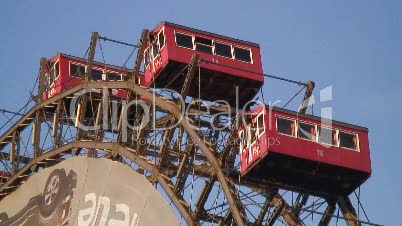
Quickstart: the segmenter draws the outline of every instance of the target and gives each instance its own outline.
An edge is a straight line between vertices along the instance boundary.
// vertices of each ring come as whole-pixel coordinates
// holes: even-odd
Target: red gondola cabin
[[[9,173],[4,171],[0,171],[0,184],[2,184],[10,178],[13,176]],[[4,193],[2,194],[0,194],[0,196],[4,195]]]
[[[45,91],[43,95],[43,99],[47,99],[73,87],[84,81],[84,76],[87,70],[87,59],[80,58],[60,53],[48,60],[46,68],[45,81]],[[124,68],[98,62],[94,62],[90,79],[97,81],[105,80],[110,81],[122,81],[126,80],[126,71]],[[124,98],[128,94],[124,91],[112,90],[112,95],[119,98]],[[140,73],[140,79],[144,76]]]
[[[371,176],[371,169],[368,135],[368,129],[366,128],[336,121],[325,120],[319,117],[301,114],[288,110],[269,106],[263,107],[261,106],[251,111],[251,122],[240,130],[238,134],[240,141],[240,157],[241,167],[240,172],[244,180],[270,181],[271,185],[276,183],[296,190],[320,195],[331,194],[349,194]]]
[[[213,101],[220,100],[228,101],[233,107],[236,103],[236,85],[239,89],[239,104],[241,105],[250,100],[256,95],[263,83],[262,67],[259,44],[257,44],[207,32],[171,23],[167,22],[161,22],[151,33],[150,40],[144,53],[145,76],[142,85],[149,86],[154,85],[158,88],[169,88],[180,92],[185,77],[185,73],[180,73],[185,66],[189,64],[193,54],[197,54],[201,57],[200,68],[200,91],[201,99]],[[196,76],[193,80],[192,88],[188,94],[194,97],[199,97],[198,80],[198,69]]]
[[[0,171],[0,181],[2,179],[6,179],[6,180],[10,178],[11,178],[12,175],[10,173],[2,171]]]

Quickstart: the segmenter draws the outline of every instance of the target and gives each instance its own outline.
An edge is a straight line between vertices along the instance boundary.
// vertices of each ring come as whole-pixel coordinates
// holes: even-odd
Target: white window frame
[[[201,36],[196,36],[200,38],[207,39],[211,40],[211,44],[212,42],[211,46],[205,44],[199,43],[200,45],[204,46],[211,47],[211,51],[213,51],[209,54],[211,55],[214,55],[214,40],[210,38]],[[197,50],[197,43],[195,41],[196,35],[193,35],[193,46],[195,51],[201,52],[207,54],[209,53],[207,53]]]
[[[327,126],[323,126],[321,125],[317,127],[317,142],[320,144],[329,145],[335,147],[339,147],[339,136],[338,129],[332,128]],[[321,135],[319,129],[318,131],[318,127],[320,127],[326,129],[335,131],[337,138],[336,144],[331,144],[325,143],[320,141],[320,137]],[[331,135],[331,139],[333,139],[332,133]]]
[[[298,138],[298,129],[297,129],[298,127],[297,120],[293,118],[277,115],[276,116],[276,121],[275,119],[276,129],[276,133],[282,135],[295,138]],[[295,127],[296,131],[295,132],[295,136],[279,132],[278,127],[278,118],[284,119],[286,120],[293,121],[295,123]]]
[[[239,131],[240,145],[240,154],[243,154],[246,150],[248,147],[247,142],[244,138],[245,129],[244,128]]]
[[[98,67],[94,67],[91,69],[102,71],[102,80],[97,80],[100,81],[107,81],[108,79],[107,73],[113,73],[119,75],[120,75],[120,79],[116,81],[124,81],[123,76],[124,75],[120,72],[108,69],[105,69],[103,66],[102,68]],[[77,66],[83,66],[85,69],[85,73],[87,73],[88,69],[87,65],[85,65],[85,64],[72,61],[69,61],[69,66],[68,68],[69,72],[69,76],[72,78],[85,79],[80,77],[74,76],[71,73],[71,64],[73,64]]]
[[[57,80],[60,75],[60,65],[61,67],[60,63],[60,59],[57,59],[55,63],[53,65],[54,69],[55,67],[55,66],[58,62],[59,66],[59,70],[57,75],[54,80],[55,82],[56,78]]]
[[[92,67],[92,70],[95,70],[102,71],[102,79],[100,80],[93,80],[96,81],[105,81],[106,79],[104,75],[106,70],[103,68],[96,67]],[[87,72],[88,67],[86,65],[86,74]]]
[[[154,61],[160,54],[159,43],[157,39],[156,41],[150,44],[150,47],[152,47],[152,63],[154,63]],[[156,55],[154,57],[153,52],[154,44],[155,42],[158,47],[158,51]]]
[[[71,73],[71,64],[73,64],[79,66],[83,66],[85,68],[85,72],[84,73],[88,72],[87,71],[87,66],[85,64],[79,63],[73,61],[69,61],[69,76],[75,78],[83,79],[85,78],[76,77],[78,76],[73,76]]]
[[[252,49],[248,47],[245,47],[236,45],[232,45],[233,53],[232,52],[233,59],[238,61],[250,64],[253,64]],[[251,62],[244,61],[242,60],[236,59],[235,54],[234,48],[237,48],[247,50],[249,51]]]
[[[163,28],[158,32],[157,39],[159,47],[159,53],[166,45],[166,37],[164,32],[164,28]],[[162,47],[160,46],[159,37],[160,33],[163,33],[164,39],[164,45]]]
[[[157,33],[155,41],[149,45],[146,49],[151,50],[149,53],[151,53],[152,58],[149,65],[152,64],[154,67],[155,61],[155,59],[159,56],[161,56],[161,51],[166,45],[166,37],[164,32],[164,28],[163,28]],[[163,33],[164,39],[164,44],[161,48],[160,44],[159,39],[159,34],[162,33]],[[155,42],[158,47],[158,51],[156,55],[154,56],[153,52],[154,44]],[[175,39],[176,41],[176,37],[175,35]],[[193,45],[194,47],[194,42]],[[147,68],[146,66],[145,68]],[[193,42],[193,39],[192,40]],[[177,43],[176,44],[177,46]]]
[[[221,41],[217,41],[213,39],[210,40],[212,40],[212,51],[211,55],[214,55],[219,57],[223,57],[229,59],[235,60],[241,62],[250,64],[254,64],[253,53],[253,52],[252,48],[248,47],[241,46],[233,44],[230,44],[226,42]],[[176,46],[182,48],[187,49],[196,50],[195,35],[180,31],[176,31],[175,29],[174,33],[174,37]],[[225,56],[217,55],[215,49],[215,42],[218,43],[228,45],[230,45],[231,49],[231,53],[232,57],[230,58]],[[177,43],[176,34],[186,35],[187,36],[191,36],[192,38],[192,42],[193,48],[191,48],[180,46]],[[235,58],[235,54],[234,49],[235,47],[241,49],[249,51],[250,57],[251,62],[249,62],[241,60]],[[211,39],[209,37],[198,36],[198,37]],[[166,37],[165,40],[166,42]],[[200,44],[203,45],[205,44]]]
[[[51,67],[47,77],[48,77],[49,87],[49,89],[54,88],[55,84],[55,81],[59,78],[60,74],[60,59],[58,59],[53,63],[51,63]],[[55,71],[55,66],[58,62],[59,65],[59,70],[57,75],[55,75],[54,79],[53,77],[53,81],[54,82],[50,83],[50,75],[52,70]]]
[[[348,131],[342,130],[338,130],[338,145],[339,143],[338,147],[343,149],[350,150],[358,152],[360,152],[360,143],[359,134]],[[340,144],[340,132],[356,136],[357,142],[357,148],[355,149],[353,149],[345,147],[341,147]]]
[[[317,144],[318,138],[318,131],[317,129],[318,125],[310,122],[308,122],[301,120],[297,120],[296,134],[298,139],[307,140],[307,141],[316,142]],[[299,123],[301,123],[309,125],[313,125],[315,127],[316,135],[315,140],[299,137]]]
[[[179,31],[174,31],[175,37],[175,43],[177,47],[188,49],[193,50],[195,50],[195,37],[194,35]],[[177,44],[176,35],[177,34],[185,35],[187,36],[191,36],[192,38],[192,42],[193,48],[191,48],[180,46]]]
[[[228,59],[232,59],[232,60],[234,59],[233,50],[232,44],[227,43],[219,41],[215,41],[214,39],[213,45],[214,44],[213,48],[214,50],[213,54],[219,57],[227,58]],[[223,56],[216,54],[215,47],[215,43],[217,43],[227,45],[231,48],[231,57],[229,58],[230,57]]]
[[[259,113],[255,118],[257,121],[258,134],[258,138],[260,138],[264,133],[265,135],[265,107],[264,110]],[[260,135],[259,124],[259,120],[258,120],[261,114],[262,116],[262,123],[263,127],[263,131]]]
[[[122,73],[115,71],[110,70],[106,70],[106,76],[105,80],[108,81],[110,81],[108,79],[108,75],[109,73],[113,73],[119,75],[120,75],[120,79],[116,81],[123,81],[123,77]]]

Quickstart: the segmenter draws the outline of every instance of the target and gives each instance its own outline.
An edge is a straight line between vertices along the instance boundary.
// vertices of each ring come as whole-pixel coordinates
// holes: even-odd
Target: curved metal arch
[[[186,120],[181,120],[183,116],[179,108],[170,102],[168,102],[136,84],[132,81],[122,82],[98,81],[86,81],[49,99],[38,103],[0,138],[0,142],[6,139],[13,131],[17,130],[22,123],[30,118],[38,110],[58,100],[71,95],[85,89],[93,89],[105,87],[117,89],[128,89],[150,100],[155,100],[154,104],[163,109],[169,112],[178,120],[180,120],[180,124],[192,138],[195,144],[199,147],[206,157],[208,161],[212,166],[217,175],[217,177],[222,186],[227,199],[231,207],[230,209],[235,219],[237,225],[244,225],[244,221],[237,204],[239,201],[235,199],[235,197],[231,191],[228,183],[217,159],[208,148],[201,140],[202,140],[194,130],[189,125]]]
[[[240,210],[238,206],[239,201],[235,197],[230,189],[229,184],[217,158],[210,150],[202,140],[200,136],[193,130],[187,120],[182,120],[183,116],[179,108],[175,104],[169,103],[161,98],[156,96],[145,89],[133,83],[131,83],[128,88],[139,95],[151,100],[153,98],[155,104],[159,107],[171,113],[179,122],[183,129],[189,134],[195,145],[199,147],[201,151],[202,151],[213,168],[222,187],[231,208],[230,209],[235,219],[237,225],[245,225],[244,218],[247,216],[242,215]]]

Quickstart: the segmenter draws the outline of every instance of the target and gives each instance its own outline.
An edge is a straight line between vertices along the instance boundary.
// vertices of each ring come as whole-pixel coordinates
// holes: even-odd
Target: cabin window
[[[248,133],[249,137],[249,144],[255,143],[253,142],[256,141],[257,126],[257,122],[256,120],[254,121],[249,125],[248,129],[249,135]]]
[[[159,48],[157,43],[155,42],[152,46],[152,50],[153,58],[157,58],[156,57],[159,53]]]
[[[246,62],[251,63],[251,54],[250,49],[245,49],[237,47],[234,47],[234,58],[237,60]]]
[[[144,63],[145,67],[148,67],[150,63],[149,49],[146,49],[144,53]]]
[[[244,130],[242,130],[239,132],[240,142],[240,149],[241,153],[243,153],[247,146],[247,133],[244,132]]]
[[[188,48],[193,49],[193,42],[192,37],[191,35],[187,35],[178,33],[175,34],[176,38],[176,42],[178,46]]]
[[[102,80],[102,76],[103,72],[101,70],[93,69],[91,72],[91,80]]]
[[[49,85],[53,84],[55,76],[54,77],[54,72],[52,69],[49,74]]]
[[[85,72],[85,66],[73,64],[70,63],[70,76],[74,77],[83,78],[84,78]]]
[[[45,76],[45,80],[44,78],[45,84],[45,90],[49,90],[50,86],[49,81],[49,76],[46,72]]]
[[[264,122],[264,115],[262,112],[257,118],[258,136],[260,136],[264,133],[265,129]]]
[[[319,142],[324,144],[333,145],[337,145],[338,138],[336,130],[335,130],[328,128],[323,127],[319,127]]]
[[[225,57],[232,58],[231,45],[224,44],[216,42],[215,43],[215,53],[216,55]]]
[[[55,76],[56,78],[59,74],[59,61],[57,61],[54,65]]]
[[[202,52],[210,54],[212,54],[212,40],[210,39],[199,37],[195,37],[195,40],[196,50]]]
[[[277,131],[278,133],[292,136],[296,136],[296,125],[295,120],[286,119],[284,118],[279,118],[278,116],[277,121]]]
[[[312,124],[302,123],[304,122],[299,122],[298,127],[298,137],[304,139],[313,140],[311,141],[316,141],[316,126]]]
[[[121,81],[128,81],[128,74],[131,73],[130,71],[126,70],[127,71],[123,74],[119,74],[121,75]]]
[[[107,80],[112,81],[118,81],[122,80],[121,78],[121,74],[110,72],[108,73],[107,74]]]
[[[356,134],[347,133],[345,132],[339,131],[339,143],[340,147],[345,148],[356,150],[358,150],[358,139]]]
[[[159,48],[162,49],[164,47],[165,43],[165,39],[163,29],[159,34],[158,36]]]

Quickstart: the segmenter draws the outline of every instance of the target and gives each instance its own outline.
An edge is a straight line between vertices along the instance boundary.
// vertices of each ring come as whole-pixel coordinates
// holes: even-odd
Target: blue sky
[[[3,80],[0,84],[0,108],[11,110],[18,110],[29,97],[29,90],[33,86],[38,70],[40,57],[50,57],[57,52],[63,52],[82,57],[88,46],[91,32],[96,31],[105,36],[129,42],[137,42],[142,28],[150,29],[160,21],[165,20],[225,35],[260,43],[262,50],[264,72],[302,81],[314,80],[318,90],[333,85],[333,100],[329,103],[318,104],[315,110],[319,113],[319,107],[331,105],[335,119],[365,126],[370,129],[370,143],[373,172],[372,177],[362,186],[362,201],[371,221],[388,225],[400,225],[402,221],[400,202],[402,201],[402,163],[402,151],[395,145],[402,138],[402,112],[402,2],[395,0],[382,1],[378,0],[294,1],[287,0],[275,1],[202,1],[195,2],[185,1],[84,1],[61,1],[5,0],[0,2],[0,75]],[[267,79],[263,89],[265,100],[281,100],[285,102],[299,89],[295,86]],[[105,47],[105,57],[108,62],[122,65],[130,51],[111,45]],[[0,124],[7,120],[0,116]],[[297,102],[289,107],[295,109]]]

